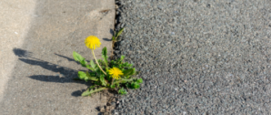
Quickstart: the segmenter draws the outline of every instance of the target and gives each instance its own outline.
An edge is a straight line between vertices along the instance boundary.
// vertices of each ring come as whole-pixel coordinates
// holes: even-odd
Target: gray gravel
[[[145,81],[140,90],[129,91],[129,95],[121,97],[118,106],[114,112],[122,114],[132,114],[161,115],[168,114],[172,115],[189,114],[195,115],[220,114],[271,114],[271,83],[270,85],[271,66],[270,62],[271,56],[271,0],[182,0],[119,0],[119,5],[116,29],[125,28],[125,32],[121,38],[122,40],[116,47],[116,56],[125,55],[127,61],[134,63],[136,68],[141,72],[138,76],[143,78]]]

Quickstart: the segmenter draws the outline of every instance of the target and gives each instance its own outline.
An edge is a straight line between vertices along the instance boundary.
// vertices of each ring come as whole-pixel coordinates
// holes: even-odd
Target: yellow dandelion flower
[[[110,69],[109,70],[109,74],[112,75],[112,78],[117,79],[119,79],[121,74],[122,75],[123,75],[122,71],[119,69],[115,67],[114,67]]]
[[[85,40],[85,45],[92,50],[94,50],[99,47],[100,47],[101,43],[98,37],[94,36],[90,35],[92,36],[87,37]]]

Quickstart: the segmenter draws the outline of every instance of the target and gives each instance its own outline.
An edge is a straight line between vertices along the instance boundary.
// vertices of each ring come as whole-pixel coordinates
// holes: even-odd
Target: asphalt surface
[[[95,50],[96,57],[101,59],[101,51],[103,47],[107,47],[109,54],[112,50],[112,41],[110,41],[114,27],[115,13],[115,0],[67,0],[63,1],[49,0],[0,0],[0,7],[1,10],[0,23],[1,44],[0,49],[1,72],[0,81],[0,115],[94,115],[99,113],[95,107],[107,104],[107,97],[98,93],[90,97],[81,97],[81,93],[91,85],[84,82],[77,82],[73,80],[77,75],[78,70],[87,70],[73,60],[72,52],[76,51],[88,60],[92,59],[91,50],[86,47],[84,43],[85,38],[90,35],[94,35],[101,39],[101,47]]]
[[[126,27],[119,43],[117,43],[115,54],[118,56],[125,55],[128,62],[134,63],[136,68],[141,72],[138,76],[144,78],[144,83],[139,90],[129,91],[129,95],[125,96],[119,98],[119,103],[114,113],[125,115],[131,114],[162,115],[168,114],[172,115],[189,114],[194,115],[227,114],[266,115],[271,114],[271,70],[271,44],[271,0],[230,0],[226,1],[214,0],[118,0],[119,8],[117,11],[117,21],[116,30]]]

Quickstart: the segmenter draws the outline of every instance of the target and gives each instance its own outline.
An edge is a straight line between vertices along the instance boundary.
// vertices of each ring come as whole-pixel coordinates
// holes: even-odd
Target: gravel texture
[[[125,27],[124,35],[122,35],[121,40],[116,47],[115,55],[126,55],[126,61],[134,63],[135,67],[141,72],[138,76],[145,80],[142,86],[139,90],[130,91],[128,95],[119,98],[119,103],[114,113],[125,114],[130,114],[161,115],[168,114],[172,115],[189,114],[195,115],[222,114],[267,114],[271,114],[271,83],[270,85],[271,66],[270,62],[271,56],[271,1],[267,0],[180,0],[121,0],[117,2],[119,8],[117,12],[117,21],[116,30]]]

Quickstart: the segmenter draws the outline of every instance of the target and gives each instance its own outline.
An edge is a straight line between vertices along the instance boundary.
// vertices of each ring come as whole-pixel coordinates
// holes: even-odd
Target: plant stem
[[[107,75],[105,71],[104,73],[104,71],[99,64],[94,53],[94,50],[92,50],[92,53],[97,64],[101,71],[106,75]]]
[[[113,85],[114,79],[113,77],[112,80],[111,85]]]

